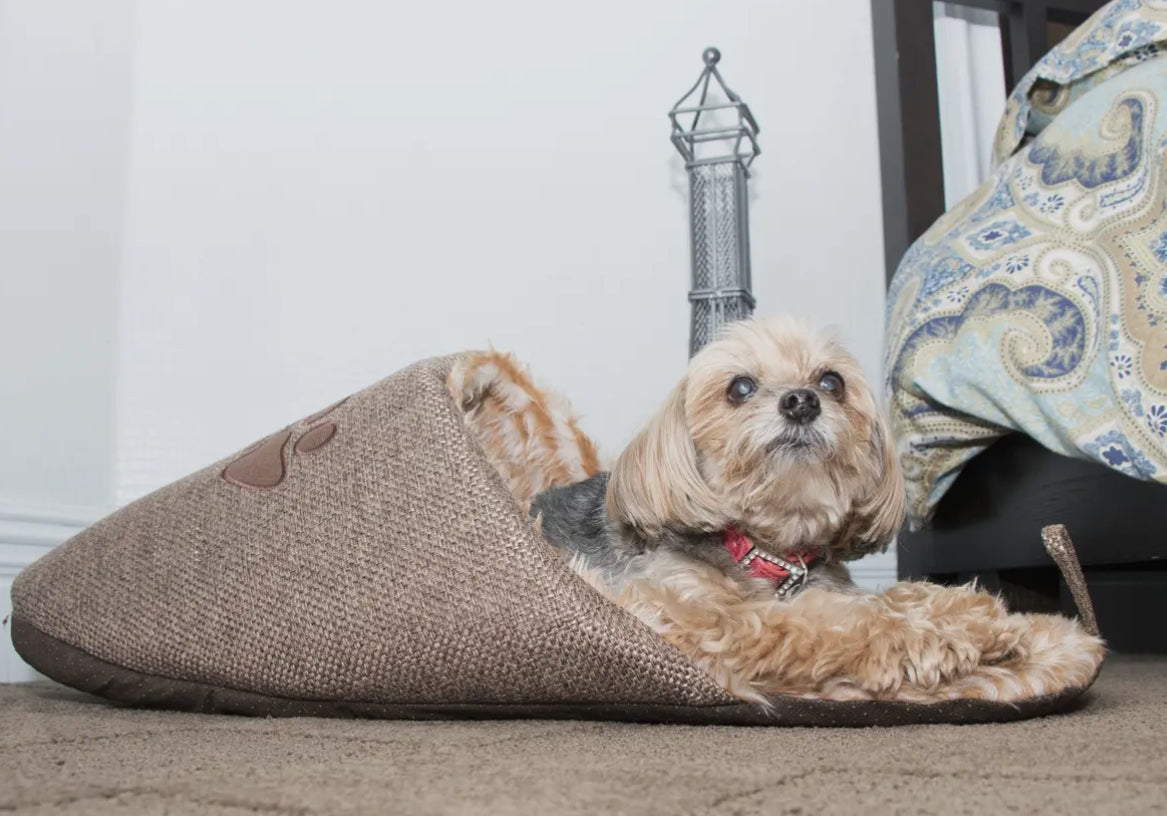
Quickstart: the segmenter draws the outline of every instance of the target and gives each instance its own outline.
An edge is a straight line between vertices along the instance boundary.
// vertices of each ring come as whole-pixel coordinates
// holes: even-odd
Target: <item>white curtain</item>
[[[957,7],[951,4],[937,2],[933,4],[946,208],[951,208],[981,184],[991,172],[991,148],[998,121],[1003,111],[1006,97],[1001,44],[997,17],[993,12]]]

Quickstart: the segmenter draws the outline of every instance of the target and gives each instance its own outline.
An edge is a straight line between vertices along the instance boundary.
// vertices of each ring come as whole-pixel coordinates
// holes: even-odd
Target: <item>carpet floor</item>
[[[41,814],[423,814],[497,813],[502,814],[914,814],[1130,814],[1167,812],[1167,658],[1111,658],[1086,703],[1071,713],[1013,724],[851,729],[847,730],[669,726],[554,721],[428,722],[240,718],[124,709],[48,683],[0,687],[0,813]]]

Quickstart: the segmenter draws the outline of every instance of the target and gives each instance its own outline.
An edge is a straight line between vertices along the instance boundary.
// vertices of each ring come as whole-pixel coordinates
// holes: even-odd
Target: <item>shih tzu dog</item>
[[[897,699],[922,702],[963,697],[1012,701],[1087,683],[1103,657],[1104,645],[1073,620],[1055,616],[1010,614],[996,597],[975,588],[900,582],[881,594],[864,592],[851,583],[844,561],[887,547],[905,516],[903,484],[893,441],[857,362],[830,336],[787,318],[738,322],[693,357],[681,381],[608,472],[600,472],[593,449],[564,408],[534,386],[509,358],[492,353],[470,361],[452,376],[451,386],[462,401],[470,424],[547,539],[585,580],[667,638],[739,698],[760,701],[779,693],[838,700]]]

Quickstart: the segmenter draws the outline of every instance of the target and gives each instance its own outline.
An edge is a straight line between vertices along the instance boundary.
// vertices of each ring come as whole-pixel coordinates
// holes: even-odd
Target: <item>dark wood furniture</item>
[[[1015,609],[1073,611],[1067,590],[1042,547],[1038,533],[1045,523],[1067,524],[1085,569],[1103,633],[1116,651],[1167,652],[1167,628],[1159,623],[1167,618],[1167,486],[1137,481],[1096,463],[1054,454],[1022,434],[1000,440],[971,461],[939,504],[935,517],[927,529],[901,534],[898,546],[899,576],[954,583],[976,578],[1004,595]],[[886,267],[889,282],[907,248],[944,210],[932,3],[927,0],[872,0],[883,196]],[[1007,85],[1011,87],[1049,48],[1104,4],[1093,0],[964,0],[955,4],[990,10],[999,14]]]
[[[944,194],[936,72],[933,3],[928,0],[871,0],[883,196],[886,271],[888,283],[907,248],[944,212]],[[1091,0],[961,0],[950,5],[996,11],[1000,22],[1006,93],[1046,51],[1106,3]]]

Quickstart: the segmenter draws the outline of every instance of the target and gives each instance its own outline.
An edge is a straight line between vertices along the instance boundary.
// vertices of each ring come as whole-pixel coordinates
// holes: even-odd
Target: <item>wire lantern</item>
[[[691,306],[690,356],[715,337],[723,325],[752,315],[755,305],[751,289],[747,188],[750,165],[761,152],[756,138],[760,128],[746,104],[727,87],[717,68],[722,54],[712,46],[701,54],[706,66],[695,84],[670,111],[673,144],[685,160],[690,182],[692,277],[689,298]]]

